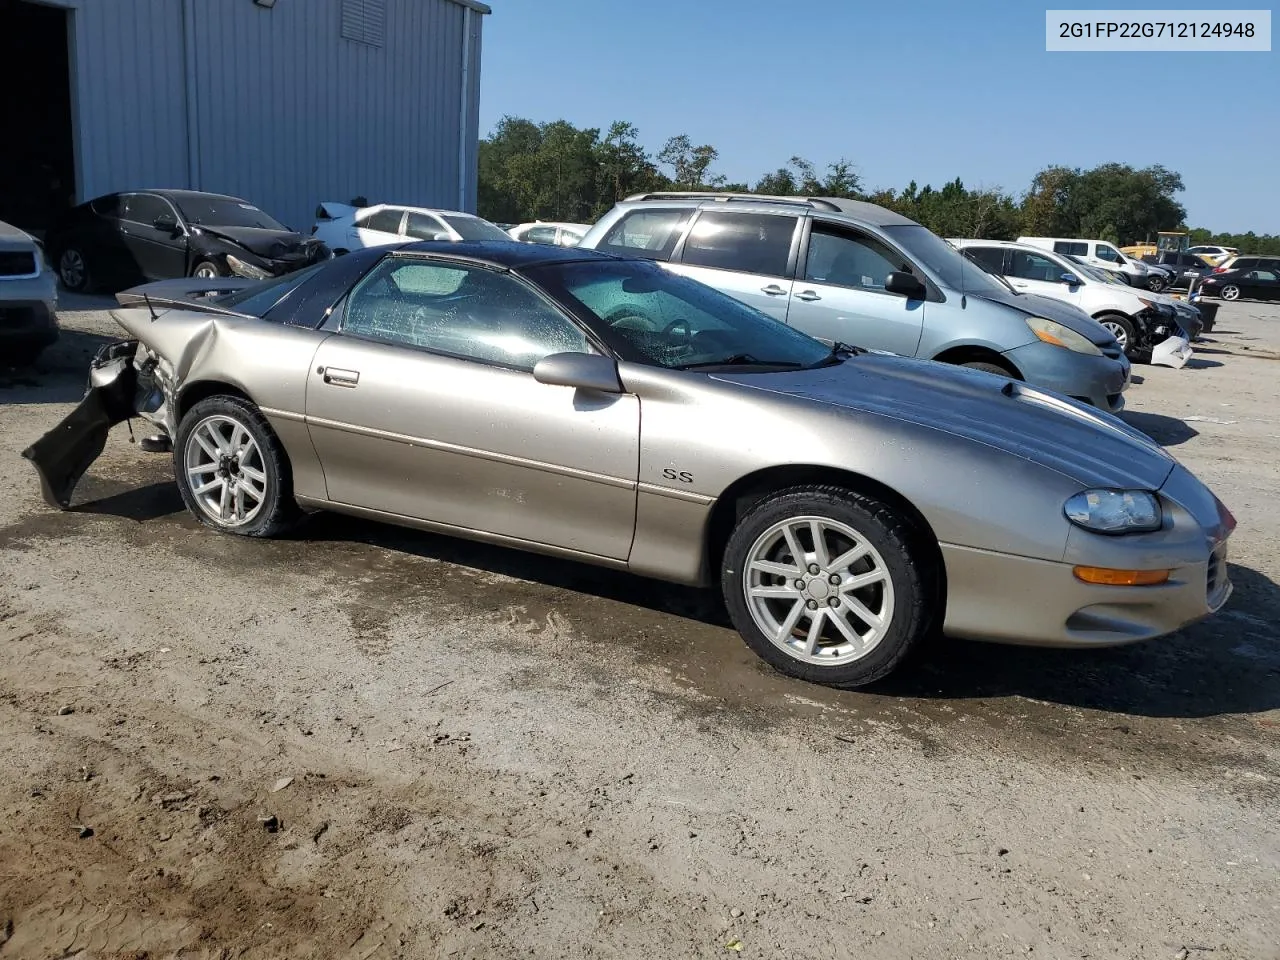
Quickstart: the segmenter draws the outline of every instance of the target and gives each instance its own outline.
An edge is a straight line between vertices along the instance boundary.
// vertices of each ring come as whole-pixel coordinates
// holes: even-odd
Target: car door
[[[159,280],[186,276],[188,271],[187,254],[187,234],[170,202],[155,194],[135,193],[126,196],[120,226],[124,247],[136,271],[147,280]],[[167,217],[173,226],[158,227],[157,222]]]
[[[1271,300],[1280,298],[1280,275],[1275,270],[1259,269],[1252,271],[1245,275],[1244,281],[1241,285],[1243,291],[1247,297],[1265,300]]]
[[[520,279],[473,263],[390,255],[351,291],[339,331],[320,346],[310,376],[306,399],[309,430],[324,471],[329,501],[622,561],[628,556],[634,532],[639,449],[639,401],[634,395],[597,393],[538,383],[531,374],[535,361],[553,352],[594,350],[580,328]]]
[[[1015,249],[1010,251],[1006,267],[1006,276],[1011,286],[1020,292],[1040,295],[1078,305],[1082,299],[1082,284],[1066,284],[1063,278],[1068,275],[1079,277],[1057,260],[1036,252]]]
[[[858,229],[814,220],[812,224],[789,307],[787,322],[804,332],[829,342],[838,341],[913,357],[919,348],[926,302],[885,291],[887,274],[897,271],[913,272],[909,259],[877,237]]]
[[[402,227],[406,210],[400,208],[382,208],[377,210],[367,211],[356,217],[351,228],[351,249],[381,246],[403,242]]]
[[[786,321],[801,217],[793,214],[761,213],[715,210],[703,210],[698,214],[673,258],[671,269],[704,283],[782,321]]]

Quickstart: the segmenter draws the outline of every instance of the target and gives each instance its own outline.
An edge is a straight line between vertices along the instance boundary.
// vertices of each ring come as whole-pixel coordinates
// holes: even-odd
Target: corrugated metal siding
[[[77,151],[82,199],[128,188],[187,183],[187,154],[182,7],[180,0],[117,0],[109,3],[99,1],[78,6],[72,13],[76,82]]]
[[[465,8],[449,0],[385,0],[384,46],[376,47],[342,38],[342,0],[283,0],[267,10],[245,0],[194,0],[196,136],[199,149],[195,182],[189,178],[182,0],[95,0],[76,10],[83,197],[139,185],[183,186],[244,196],[298,229],[308,228],[317,202],[365,195],[371,200],[446,207],[459,206],[459,136],[467,137],[467,209],[475,206],[475,140],[478,128],[480,14],[470,13],[473,34],[465,130],[462,115],[462,51]]]

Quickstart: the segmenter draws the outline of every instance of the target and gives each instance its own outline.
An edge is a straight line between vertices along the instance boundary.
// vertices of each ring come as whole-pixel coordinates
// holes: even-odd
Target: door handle
[[[795,298],[802,301],[809,302],[821,300],[821,297],[814,291],[810,290],[806,290],[795,295]]]
[[[787,291],[779,285],[771,284],[761,288],[761,291],[766,294],[772,296],[786,295]]]
[[[322,369],[324,383],[332,385],[353,388],[358,384],[360,373],[357,371],[330,367]]]

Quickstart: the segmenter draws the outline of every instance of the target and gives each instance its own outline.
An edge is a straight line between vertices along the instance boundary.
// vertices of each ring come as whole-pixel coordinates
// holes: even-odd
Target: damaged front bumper
[[[142,415],[169,432],[168,404],[157,371],[157,359],[136,340],[124,340],[104,345],[96,354],[91,364],[86,393],[77,407],[55,427],[23,451],[22,456],[31,461],[39,476],[43,498],[55,509],[68,509],[74,489],[87,470],[103,452],[110,429],[120,423]]]

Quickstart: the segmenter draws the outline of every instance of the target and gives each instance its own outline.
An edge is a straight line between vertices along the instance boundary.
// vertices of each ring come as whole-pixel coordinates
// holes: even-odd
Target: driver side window
[[[540,359],[557,352],[592,352],[582,331],[520,281],[492,270],[460,264],[389,256],[351,291],[341,333],[529,371]]]
[[[901,270],[911,271],[910,265],[903,265],[903,258],[886,245],[869,236],[815,223],[810,238],[804,278],[811,282],[881,293],[889,273]]]

